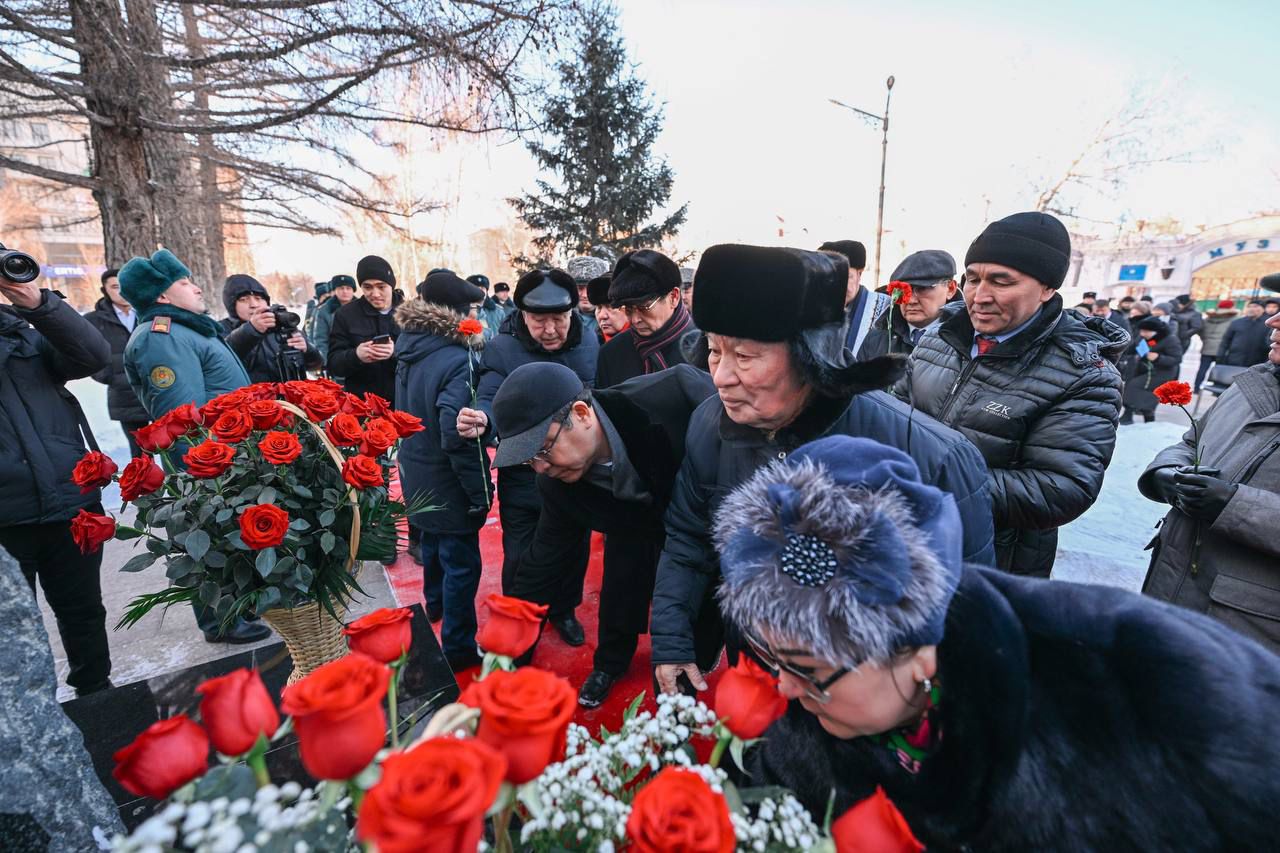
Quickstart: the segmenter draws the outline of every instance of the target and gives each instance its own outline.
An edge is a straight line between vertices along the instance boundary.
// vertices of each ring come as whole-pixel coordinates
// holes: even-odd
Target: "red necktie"
[[[984,335],[978,335],[976,339],[977,351],[977,355],[985,355],[999,343],[996,337]]]

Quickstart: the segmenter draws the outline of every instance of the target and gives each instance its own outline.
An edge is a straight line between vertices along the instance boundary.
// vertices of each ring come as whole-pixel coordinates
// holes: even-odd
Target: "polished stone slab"
[[[195,718],[199,702],[194,688],[204,681],[243,667],[258,667],[266,687],[277,703],[293,665],[283,643],[278,642],[184,669],[62,703],[63,711],[80,728],[97,774],[119,808],[122,820],[131,829],[151,814],[157,802],[129,794],[111,775],[114,753],[129,743],[150,724],[183,712]],[[421,605],[411,606],[413,642],[399,692],[399,712],[402,720],[412,720],[412,730],[420,729],[432,711],[457,699],[459,689]],[[291,734],[275,744],[267,756],[268,769],[276,783],[294,780],[305,786],[315,783],[301,766],[295,737]]]

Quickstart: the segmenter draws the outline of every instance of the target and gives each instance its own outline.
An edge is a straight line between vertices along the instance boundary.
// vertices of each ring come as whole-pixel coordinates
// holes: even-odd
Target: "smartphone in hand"
[[[376,336],[370,341],[374,344],[384,344],[391,343],[392,340],[390,334],[385,334]]]

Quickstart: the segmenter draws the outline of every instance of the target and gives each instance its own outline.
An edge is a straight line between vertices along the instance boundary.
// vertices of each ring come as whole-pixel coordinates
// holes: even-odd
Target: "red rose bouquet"
[[[153,607],[191,601],[212,609],[225,625],[244,615],[317,602],[333,615],[359,590],[353,571],[356,561],[394,555],[398,519],[425,508],[389,499],[387,487],[398,442],[423,428],[415,417],[391,410],[385,399],[353,397],[332,381],[320,380],[255,384],[215,398],[199,408],[189,404],[172,411],[135,433],[148,455],[135,459],[120,473],[102,454],[88,453],[72,476],[86,490],[119,479],[123,499],[138,509],[134,527],[116,523],[109,517],[84,512],[73,527],[79,547],[92,552],[107,540],[145,538],[145,549],[122,566],[124,571],[140,571],[159,559],[166,560],[169,588],[135,598],[120,624],[131,626]]]

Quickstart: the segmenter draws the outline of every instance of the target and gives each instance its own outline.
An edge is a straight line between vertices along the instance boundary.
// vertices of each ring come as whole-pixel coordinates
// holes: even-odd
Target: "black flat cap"
[[[512,371],[502,383],[491,405],[499,442],[494,461],[494,467],[509,467],[527,462],[542,448],[549,428],[556,414],[581,394],[586,386],[572,369],[556,362],[536,362],[523,365]]]
[[[891,281],[904,281],[916,288],[929,288],[954,278],[956,274],[955,259],[947,251],[930,249],[915,252],[909,255],[895,268],[890,277]]]
[[[518,280],[513,297],[516,307],[523,311],[536,314],[561,313],[568,311],[578,304],[577,284],[564,270],[552,269],[550,270],[535,270],[525,274]]]

